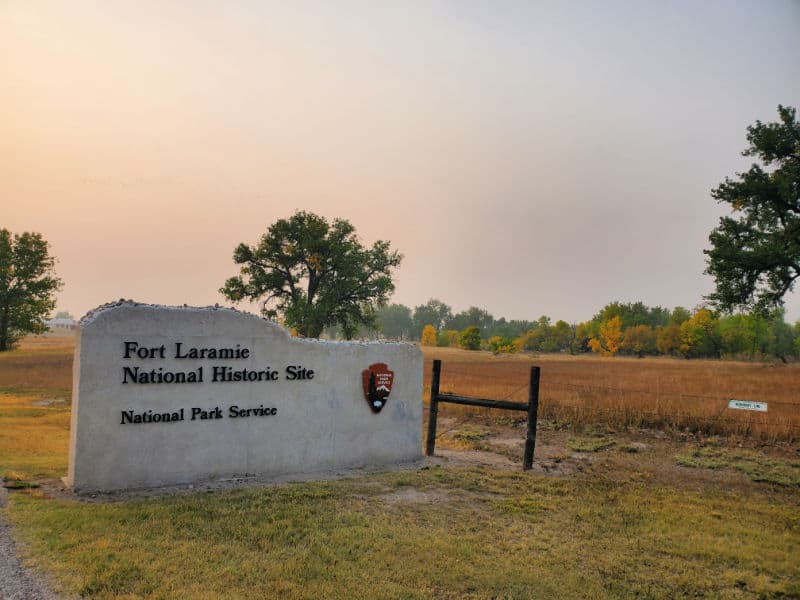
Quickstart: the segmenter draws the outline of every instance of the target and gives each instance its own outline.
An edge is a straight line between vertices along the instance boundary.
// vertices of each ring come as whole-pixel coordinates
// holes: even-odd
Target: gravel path
[[[28,569],[20,562],[16,545],[11,535],[11,526],[4,520],[2,512],[6,505],[8,493],[6,489],[0,486],[0,599],[5,600],[57,600],[58,598],[40,576]]]

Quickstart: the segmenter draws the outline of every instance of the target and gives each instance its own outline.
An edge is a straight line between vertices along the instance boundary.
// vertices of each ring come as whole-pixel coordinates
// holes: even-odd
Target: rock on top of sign
[[[407,343],[324,341],[294,338],[282,326],[252,314],[221,307],[181,307],[152,305],[123,300],[98,307],[82,319],[75,354],[68,485],[79,491],[128,489],[178,484],[246,475],[280,476],[329,472],[341,468],[379,466],[421,459],[422,381],[422,356],[419,348]],[[391,399],[377,415],[364,400],[362,372],[375,363],[386,363],[395,374]]]
[[[246,311],[242,311],[230,306],[222,306],[218,304],[205,306],[191,306],[186,304],[179,306],[139,302],[132,299],[121,299],[102,304],[88,311],[79,321],[81,329],[93,322],[105,312],[122,307],[140,307],[171,311],[216,311],[235,314],[252,319],[260,323],[265,323],[284,334],[288,339],[292,339],[297,342],[310,342],[316,344],[331,344],[340,345],[344,343],[354,345],[400,345],[416,348],[415,344],[408,342],[402,342],[382,340],[362,340],[340,341],[298,337],[292,336],[289,330],[270,319]]]

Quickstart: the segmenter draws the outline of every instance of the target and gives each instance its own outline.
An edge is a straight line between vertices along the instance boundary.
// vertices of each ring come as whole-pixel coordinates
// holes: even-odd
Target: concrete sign
[[[422,354],[413,344],[330,342],[292,338],[283,327],[249,314],[222,308],[163,307],[123,301],[98,308],[84,317],[78,337],[73,368],[73,399],[67,484],[76,491],[110,490],[160,486],[233,476],[318,473],[341,468],[385,465],[421,459],[422,381]]]

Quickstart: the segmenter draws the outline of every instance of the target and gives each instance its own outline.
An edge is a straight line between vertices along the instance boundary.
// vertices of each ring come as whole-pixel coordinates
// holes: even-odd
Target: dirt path
[[[26,568],[20,560],[17,546],[11,535],[11,527],[4,518],[3,513],[6,505],[8,493],[5,488],[0,487],[0,599],[5,600],[55,600],[59,598],[50,588],[41,576]]]

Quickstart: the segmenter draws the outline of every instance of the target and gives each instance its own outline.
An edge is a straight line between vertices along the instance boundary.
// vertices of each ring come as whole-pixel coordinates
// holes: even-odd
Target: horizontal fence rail
[[[515,402],[471,397],[439,392],[441,373],[441,360],[433,360],[429,413],[429,419],[426,444],[426,455],[434,456],[439,403],[447,403],[488,408],[520,411],[527,412],[527,425],[523,463],[523,470],[530,470],[533,464],[536,435],[539,399],[540,368],[536,366],[531,367],[529,382],[529,397],[527,403]]]

